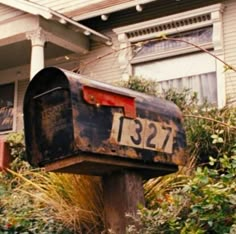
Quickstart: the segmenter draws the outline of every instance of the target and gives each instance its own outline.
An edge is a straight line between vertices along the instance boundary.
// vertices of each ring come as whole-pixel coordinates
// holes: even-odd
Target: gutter
[[[38,4],[23,0],[0,0],[0,4],[1,3],[5,5],[33,15],[38,15],[48,20],[54,20],[59,22],[62,24],[69,24],[73,26],[74,31],[83,33],[88,36],[89,36],[94,40],[99,42],[104,43],[107,45],[112,45],[112,43],[111,38],[79,23],[73,19],[70,18],[47,7]]]

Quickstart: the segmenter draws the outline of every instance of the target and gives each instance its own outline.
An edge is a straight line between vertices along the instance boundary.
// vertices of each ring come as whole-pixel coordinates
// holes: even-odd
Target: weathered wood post
[[[136,214],[138,202],[144,204],[144,198],[142,184],[142,178],[150,178],[178,171],[178,166],[185,163],[184,153],[185,141],[185,134],[182,124],[182,116],[177,106],[170,102],[129,90],[87,79],[77,74],[57,68],[52,67],[41,70],[30,83],[27,89],[24,101],[24,116],[26,148],[28,160],[33,166],[44,166],[48,171],[72,173],[102,176],[105,208],[105,223],[107,230],[111,229],[115,234],[123,234],[130,221],[125,215],[127,213]]]
[[[139,204],[144,206],[144,196],[143,189],[142,176],[134,172],[130,171],[122,171],[113,174],[104,176],[103,179],[104,204],[105,212],[105,225],[107,230],[111,230],[117,234],[121,234],[126,233],[126,229],[129,225],[133,224],[132,220],[125,215],[128,214],[135,216],[137,213],[137,209]]]

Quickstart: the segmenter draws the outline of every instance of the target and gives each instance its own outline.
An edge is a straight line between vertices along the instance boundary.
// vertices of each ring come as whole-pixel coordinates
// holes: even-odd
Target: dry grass
[[[40,209],[40,206],[47,206],[54,217],[54,219],[63,223],[65,227],[77,233],[99,233],[103,228],[103,211],[102,190],[100,180],[98,177],[94,177],[70,174],[46,173],[43,171],[26,171],[18,173],[8,170],[14,175],[20,186],[17,187],[17,190],[31,196],[34,201],[36,206],[35,209]]]
[[[182,167],[179,167],[179,170],[175,173],[155,178],[153,178],[149,180],[144,183],[144,187],[145,195],[147,206],[151,208],[152,207],[157,205],[159,198],[161,198],[172,191],[176,189],[182,188],[187,182],[191,173],[192,173],[193,169],[196,165],[196,156],[192,155],[187,163],[188,164]]]

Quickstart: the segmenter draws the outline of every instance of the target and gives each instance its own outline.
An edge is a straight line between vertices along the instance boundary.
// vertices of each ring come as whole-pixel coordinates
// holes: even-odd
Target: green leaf
[[[208,224],[211,228],[213,225],[213,221],[209,220],[211,221],[208,221]]]
[[[212,137],[211,138],[215,139],[218,138],[218,135],[214,134],[210,136]]]
[[[199,176],[199,180],[203,183],[206,184],[210,181],[209,180],[208,176],[202,175],[203,176]]]

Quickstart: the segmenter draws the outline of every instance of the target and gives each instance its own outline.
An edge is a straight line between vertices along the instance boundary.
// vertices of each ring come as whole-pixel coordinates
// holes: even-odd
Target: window
[[[150,78],[159,81],[159,86],[160,92],[170,89],[174,89],[180,92],[187,88],[198,94],[199,103],[201,104],[206,100],[213,104],[217,104],[217,95],[216,72],[216,66],[215,59],[207,53],[200,52],[190,53],[186,50],[189,46],[189,45],[181,41],[164,40],[160,41],[150,40],[152,41],[146,43],[138,51],[134,46],[133,55],[134,58],[132,62],[133,66],[133,74],[139,76],[146,78]],[[170,36],[173,38],[179,38],[195,44],[204,46],[204,44],[209,43],[209,48],[212,41],[212,27],[203,28]],[[168,54],[164,58],[155,60],[149,60],[148,58],[153,55],[163,53],[170,53],[173,51],[177,51],[177,56],[168,57]],[[135,62],[135,59],[139,58],[143,56],[143,62]]]
[[[160,91],[172,88],[180,91],[186,88],[198,93],[198,98],[200,103],[206,100],[221,107],[225,105],[225,88],[223,68],[225,67],[213,57],[200,49],[189,44],[183,41],[192,43],[210,51],[223,60],[222,23],[222,11],[223,7],[220,3],[214,5],[161,18],[123,27],[114,29],[114,32],[118,34],[118,38],[121,48],[128,48],[127,50],[123,50],[119,58],[121,68],[126,69],[127,75],[137,75],[149,79],[154,79],[159,81]],[[158,40],[156,36],[164,34],[173,40]],[[130,57],[127,65],[127,53]]]
[[[15,87],[14,83],[12,83],[8,84],[0,85],[0,132],[2,132],[9,131],[13,129],[13,116],[14,98],[14,91]]]
[[[192,43],[206,47],[208,44],[208,48],[212,47],[212,38],[213,28],[211,27],[207,27],[199,29],[183,32],[175,34],[168,36],[174,39],[180,39],[184,40],[184,41],[172,40],[151,40],[144,43],[142,47],[135,48],[135,44],[134,43],[133,56],[136,59],[142,57],[145,59],[149,59],[144,57],[145,56],[152,55],[163,53],[165,53],[167,57],[168,55],[167,53],[172,51],[176,51],[176,54],[186,53],[186,49],[191,49],[190,45],[184,42],[185,41]]]

